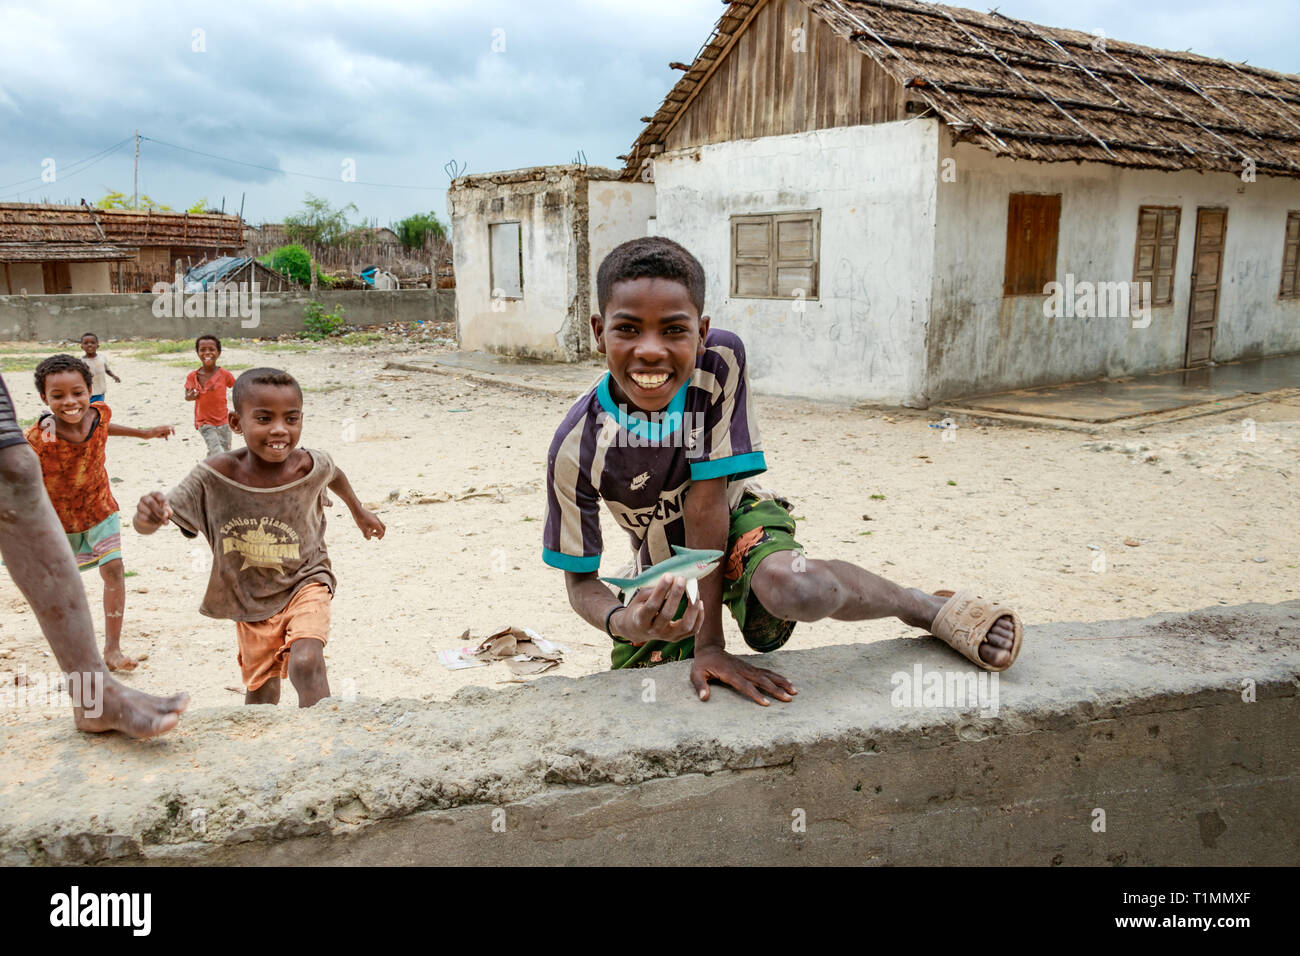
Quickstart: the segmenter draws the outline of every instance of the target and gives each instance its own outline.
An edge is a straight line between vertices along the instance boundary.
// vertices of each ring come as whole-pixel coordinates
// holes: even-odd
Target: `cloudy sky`
[[[311,191],[336,203],[356,203],[360,217],[386,224],[416,211],[435,210],[445,219],[446,164],[453,160],[475,172],[572,161],[581,149],[590,163],[614,166],[641,129],[638,117],[653,112],[678,75],[669,60],[691,61],[723,8],[719,0],[479,0],[472,2],[262,3],[0,2],[0,201],[96,201],[111,189],[131,193],[133,130],[142,133],[140,188],[156,201],[182,209],[203,198],[237,212],[242,198],[249,222],[280,221]],[[1300,74],[1300,5],[1294,0],[1145,0],[1000,0],[999,11],[1010,16],[1169,49],[1180,49]],[[355,182],[342,181],[350,162]]]

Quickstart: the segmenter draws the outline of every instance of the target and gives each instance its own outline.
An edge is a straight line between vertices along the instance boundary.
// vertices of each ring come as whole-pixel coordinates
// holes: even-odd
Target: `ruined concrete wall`
[[[929,310],[934,237],[938,123],[928,118],[830,129],[670,151],[656,158],[657,233],[681,242],[701,260],[707,276],[706,309],[718,325],[739,334],[746,343],[752,384],[764,392],[807,398],[911,403],[922,393],[925,376],[925,331]],[[731,298],[731,216],[821,210],[820,295],[797,304],[791,299]]]
[[[1275,865],[1300,864],[1300,747],[1300,601],[1161,615],[1143,620],[1031,626],[1017,665],[966,699],[929,698],[933,674],[945,690],[974,669],[938,642],[923,638],[780,652],[764,659],[801,690],[794,703],[760,708],[719,687],[705,705],[693,697],[685,663],[576,679],[546,677],[511,690],[466,689],[449,701],[326,701],[312,710],[229,707],[186,714],[178,731],[150,744],[77,735],[68,721],[35,721],[0,729],[0,864],[136,862],[258,864],[689,863]]]
[[[1249,184],[1229,173],[1167,172],[1128,169],[1096,163],[1032,163],[1002,158],[965,143],[954,145],[946,134],[941,137],[931,316],[927,340],[929,373],[926,391],[931,400],[1023,387],[1179,368],[1184,364],[1198,206],[1226,206],[1229,211],[1213,359],[1220,362],[1300,350],[1300,299],[1279,299],[1286,211],[1300,207],[1300,181],[1264,176]],[[1074,274],[1076,282],[1132,282],[1139,206],[1181,207],[1172,303],[1152,308],[1149,327],[1135,329],[1131,318],[1044,317],[1044,294],[1003,297],[1009,194],[1014,193],[1062,194],[1055,280]],[[942,163],[956,176],[951,182],[943,177]]]
[[[575,238],[578,188],[585,184],[578,167],[548,167],[478,176],[455,181],[448,193],[457,283],[457,324],[459,347],[569,362],[578,358],[582,332],[573,328],[578,308],[578,252]],[[490,225],[518,221],[522,248],[522,298],[494,298],[490,244]]]
[[[601,167],[565,165],[484,174],[455,180],[447,196],[454,237],[458,296],[458,335],[461,348],[571,362],[591,353],[589,318],[595,307],[594,277],[600,261],[615,244],[645,233],[645,219],[653,213],[653,185],[617,183],[615,172]],[[507,222],[519,222],[523,256],[523,296],[493,298],[490,226]]]
[[[328,312],[342,306],[348,325],[368,326],[399,322],[454,320],[456,291],[415,289],[390,291],[357,290],[280,293],[259,293],[257,325],[244,327],[251,320],[224,315],[217,318],[184,317],[172,318],[154,316],[154,294],[57,295],[45,296],[0,296],[0,340],[76,340],[84,331],[93,330],[103,339],[188,338],[207,331],[224,337],[268,337],[301,331],[308,301],[322,302]]]

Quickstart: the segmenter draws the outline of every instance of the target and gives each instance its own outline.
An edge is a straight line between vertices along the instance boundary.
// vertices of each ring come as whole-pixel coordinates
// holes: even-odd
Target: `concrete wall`
[[[761,708],[718,685],[703,705],[687,683],[688,662],[574,679],[550,676],[510,689],[465,688],[449,700],[332,700],[301,712],[294,705],[191,709],[176,732],[144,745],[77,734],[68,713],[0,728],[0,865],[109,863],[232,864],[785,864],[1257,866],[1300,864],[1300,747],[1300,601],[1114,621],[1030,626],[1018,662],[976,701],[928,699],[922,689],[974,668],[935,640],[919,638],[776,652],[761,661],[789,677],[801,691],[793,703]],[[915,696],[907,683],[924,674]]]
[[[741,335],[747,346],[754,387],[770,393],[830,399],[912,402],[922,394],[925,377],[925,327],[929,312],[934,232],[938,123],[926,118],[892,123],[831,129],[713,145],[665,153],[656,160],[657,233],[680,241],[700,259],[707,273],[707,309],[716,323]],[[730,298],[731,215],[821,209],[820,296],[798,313],[789,299]]]
[[[244,328],[245,319],[226,316],[215,318],[187,317],[162,319],[154,315],[155,296],[147,294],[0,296],[0,339],[41,341],[75,339],[87,330],[94,330],[102,339],[189,338],[207,330],[225,337],[269,337],[301,330],[308,301],[322,302],[328,312],[342,305],[347,325],[364,326],[416,321],[454,321],[456,290],[416,290],[390,291],[354,290],[259,294],[258,325]]]
[[[493,183],[484,176],[450,188],[448,200],[454,245],[454,259],[457,283],[457,328],[460,347],[564,361],[574,360],[586,350],[586,326],[585,301],[579,302],[576,231],[579,218],[579,199],[585,206],[586,192],[578,186],[585,182],[573,171],[563,167],[546,170],[537,178],[522,182]],[[523,299],[492,299],[489,227],[492,223],[519,221],[523,256]]]
[[[1001,158],[968,144],[952,145],[947,135],[940,137],[940,163],[952,160],[957,180],[948,183],[939,175],[926,393],[931,400],[1012,388],[1182,367],[1185,353],[1197,206],[1228,206],[1229,212],[1214,360],[1223,361],[1300,350],[1300,299],[1278,299],[1286,210],[1300,208],[1300,181],[1261,176],[1251,184],[1232,174],[1133,170],[1093,163],[1037,164]],[[1139,206],[1180,206],[1181,212],[1172,304],[1153,308],[1150,327],[1138,329],[1122,318],[1044,318],[1042,294],[1003,298],[1008,198],[1011,192],[1062,194],[1056,279],[1063,282],[1069,272],[1079,281],[1132,282]]]
[[[592,180],[588,182],[589,264],[588,304],[585,308],[585,317],[599,311],[596,286],[596,279],[599,265],[613,248],[626,241],[647,235],[647,220],[655,215],[656,200],[655,187],[653,183]]]

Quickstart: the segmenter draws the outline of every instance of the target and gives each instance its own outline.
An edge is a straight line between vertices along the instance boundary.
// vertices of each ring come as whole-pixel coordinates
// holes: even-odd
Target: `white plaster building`
[[[708,278],[706,309],[716,324],[744,337],[756,389],[795,396],[917,405],[996,391],[1300,352],[1300,77],[912,0],[731,0],[709,38],[632,146],[621,174],[571,165],[457,179],[450,190],[461,346],[571,360],[587,352],[595,268],[611,246],[651,230],[685,244],[703,263]]]
[[[715,321],[746,339],[756,388],[796,396],[925,404],[950,397],[1300,351],[1300,77],[1038,26],[1000,16],[904,0],[736,0],[626,156],[629,181],[654,173],[657,232],[682,242],[703,261],[708,275],[707,308]],[[1145,284],[1150,300],[1122,303],[1114,295]],[[1063,286],[1055,300],[1044,291],[1055,281]],[[1101,288],[1101,308],[1083,293]]]

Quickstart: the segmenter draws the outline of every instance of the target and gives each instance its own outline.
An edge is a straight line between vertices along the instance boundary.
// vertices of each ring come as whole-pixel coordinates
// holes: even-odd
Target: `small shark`
[[[600,578],[604,582],[619,588],[624,592],[624,604],[628,603],[636,590],[643,588],[653,588],[663,577],[678,576],[686,577],[686,591],[689,602],[694,605],[698,598],[698,580],[712,572],[725,553],[717,550],[695,550],[672,545],[674,556],[650,567],[634,578]]]

